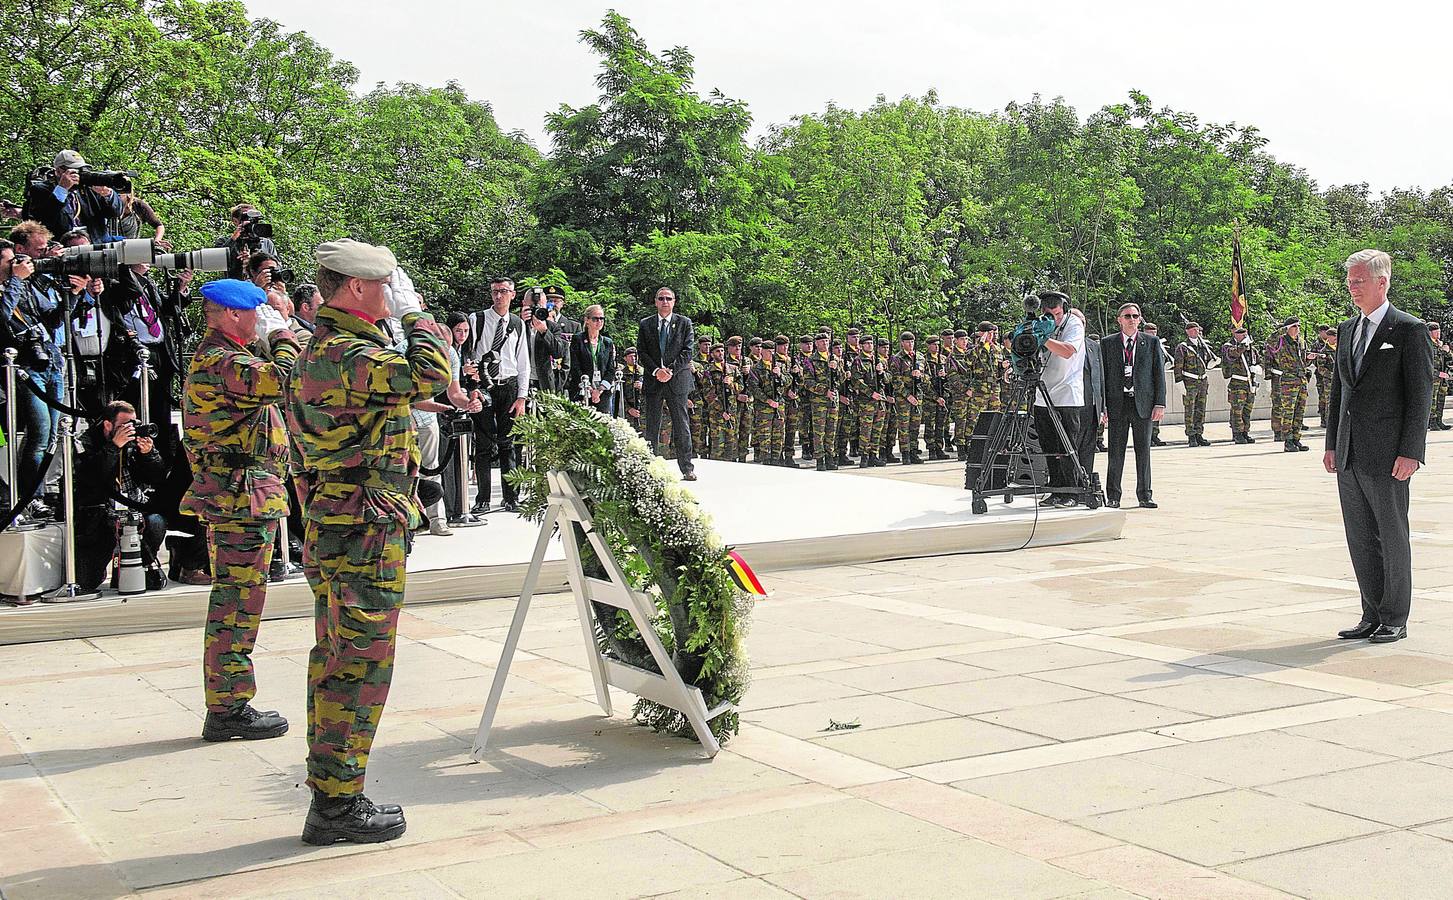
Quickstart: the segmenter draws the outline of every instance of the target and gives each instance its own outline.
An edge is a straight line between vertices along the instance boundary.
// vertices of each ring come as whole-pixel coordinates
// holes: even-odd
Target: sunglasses
[[[1142,314],[1136,313],[1125,313],[1121,315],[1121,318],[1132,319],[1140,319]]]
[[[585,318],[589,321],[605,321],[605,316],[589,316]]]

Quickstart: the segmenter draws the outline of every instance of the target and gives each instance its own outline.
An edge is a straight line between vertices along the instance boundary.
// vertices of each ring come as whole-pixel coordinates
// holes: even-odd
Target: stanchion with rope
[[[62,449],[62,490],[64,545],[64,567],[65,583],[41,598],[42,603],[65,603],[96,599],[99,595],[96,591],[83,591],[76,581],[76,550],[74,512],[74,439],[75,421],[84,418],[83,412],[76,408],[76,373],[73,354],[68,343],[63,354],[66,378],[67,407],[57,403],[50,404],[63,412],[56,426]]]

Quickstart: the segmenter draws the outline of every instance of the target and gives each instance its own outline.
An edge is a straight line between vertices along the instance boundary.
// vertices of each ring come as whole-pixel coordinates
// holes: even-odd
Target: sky
[[[881,94],[892,100],[936,90],[942,103],[987,112],[1035,95],[1064,98],[1084,117],[1138,89],[1156,105],[1192,112],[1203,121],[1256,125],[1276,158],[1304,169],[1321,187],[1367,181],[1375,190],[1453,185],[1453,43],[1453,4],[1391,0],[1373,4],[1281,0],[1202,2],[1119,0],[998,3],[751,0],[659,0],[492,2],[340,0],[244,0],[250,13],[305,32],[360,70],[359,90],[402,81],[434,86],[457,80],[474,99],[490,102],[504,131],[521,130],[548,151],[542,120],[563,103],[579,107],[596,101],[598,62],[577,39],[581,30],[596,27],[611,7],[627,17],[654,53],[684,45],[695,55],[698,93],[716,89],[747,104],[753,116],[752,138],[802,113],[820,112],[828,103],[865,109]]]

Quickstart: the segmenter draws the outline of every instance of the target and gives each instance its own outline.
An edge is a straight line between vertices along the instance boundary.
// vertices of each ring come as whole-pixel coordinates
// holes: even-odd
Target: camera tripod
[[[1042,379],[1042,366],[1033,359],[1013,380],[1003,413],[983,413],[975,427],[976,439],[988,415],[987,434],[982,441],[970,440],[965,487],[973,492],[972,511],[977,515],[987,513],[987,496],[1002,494],[1005,504],[1011,503],[1015,496],[1048,493],[1074,494],[1086,508],[1095,509],[1102,505],[1103,497],[1098,477],[1083,468]],[[1053,454],[1030,450],[1029,431],[1036,395],[1043,399],[1063,453]],[[1075,482],[1069,485],[1035,484],[1034,464],[1062,454],[1070,461]],[[1040,434],[1041,448],[1046,436]]]

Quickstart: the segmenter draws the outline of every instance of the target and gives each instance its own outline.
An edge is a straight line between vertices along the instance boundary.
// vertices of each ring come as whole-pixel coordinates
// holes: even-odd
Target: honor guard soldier
[[[726,341],[726,359],[728,365],[735,368],[736,401],[736,435],[733,443],[736,462],[745,462],[751,438],[753,422],[752,397],[748,390],[748,377],[752,360],[743,357],[743,337],[733,336]]]
[[[880,464],[900,463],[901,459],[893,454],[893,449],[898,439],[897,410],[897,402],[893,392],[893,379],[889,370],[891,342],[885,334],[877,339],[877,360],[876,371],[882,397],[882,406],[879,410],[875,427],[876,447]]]
[[[1160,438],[1160,422],[1155,420],[1152,424],[1151,441],[1151,447],[1167,446],[1166,442]],[[1158,327],[1157,323],[1146,322],[1143,327],[1146,334],[1158,338]],[[1165,343],[1161,341],[1160,345],[1163,356],[1162,367],[1168,363],[1173,363],[1173,357],[1167,349]]]
[[[1226,379],[1229,423],[1234,444],[1256,443],[1249,433],[1256,389],[1257,385],[1254,370],[1258,363],[1257,353],[1246,327],[1236,327],[1232,333],[1231,339],[1221,347],[1222,369]]]
[[[692,368],[694,381],[692,390],[688,395],[688,417],[692,440],[693,451],[696,455],[708,458],[717,458],[709,454],[708,441],[709,432],[706,405],[707,385],[712,343],[710,336],[698,336],[697,341],[696,354],[692,361]]]
[[[623,353],[622,384],[622,403],[624,415],[629,425],[639,434],[643,434],[641,407],[644,374],[639,362],[636,347],[626,347]]]
[[[1184,421],[1188,447],[1204,447],[1211,445],[1204,437],[1204,423],[1209,387],[1209,373],[1220,364],[1219,359],[1202,338],[1200,324],[1191,322],[1186,325],[1187,339],[1177,346],[1174,355],[1174,379],[1184,384]]]
[[[947,460],[948,456],[944,451],[949,442],[947,397],[944,393],[944,383],[947,373],[947,354],[952,344],[951,330],[946,341],[942,335],[929,335],[926,340],[926,347],[923,359],[925,393],[923,399],[923,416],[928,457],[932,461]]]
[[[206,617],[202,667],[207,712],[202,735],[206,741],[273,738],[286,733],[289,723],[277,712],[258,712],[249,704],[256,691],[252,654],[266,597],[268,572],[280,519],[290,512],[284,480],[288,437],[279,406],[300,348],[284,318],[267,303],[265,290],[249,282],[223,278],[202,287],[206,330],[191,360],[184,387],[182,425],[193,478],[179,508],[207,524],[207,546],[213,576]]]
[[[1318,340],[1307,353],[1307,358],[1314,370],[1318,392],[1318,411],[1321,427],[1327,427],[1327,400],[1331,390],[1331,381],[1334,376],[1336,351],[1336,328],[1326,325],[1322,325],[1317,328]]]
[[[971,351],[969,333],[962,328],[954,332],[953,342],[947,357],[947,367],[944,382],[944,391],[948,405],[948,414],[953,430],[953,441],[959,461],[965,461],[972,434],[973,425],[969,418],[971,385],[970,376],[970,357]]]
[[[900,350],[889,360],[889,373],[892,378],[893,393],[896,400],[896,418],[898,429],[898,441],[903,464],[922,464],[923,460],[919,453],[919,436],[923,414],[923,403],[926,396],[923,358],[915,351],[916,337],[912,331],[904,331],[900,336]]]
[[[1271,406],[1271,423],[1273,438],[1276,442],[1284,442],[1286,439],[1281,430],[1283,417],[1282,404],[1282,395],[1280,389],[1281,370],[1273,364],[1273,355],[1276,347],[1283,334],[1282,328],[1278,327],[1261,346],[1259,358],[1262,362],[1265,379],[1268,381]]]
[[[737,410],[738,376],[736,368],[726,361],[724,343],[711,344],[706,380],[705,410],[710,438],[709,459],[724,461],[734,461],[736,457]]]
[[[1450,380],[1453,376],[1453,350],[1441,339],[1441,325],[1436,321],[1427,321],[1430,340],[1433,344],[1434,384],[1433,404],[1430,413],[1429,426],[1430,430],[1448,430],[1453,427],[1443,422],[1444,409],[1449,390]]]
[[[1309,371],[1304,348],[1300,340],[1300,320],[1296,317],[1290,317],[1283,323],[1282,330],[1267,361],[1267,366],[1278,374],[1279,422],[1274,421],[1273,430],[1281,432],[1285,452],[1307,451],[1311,449],[1301,441],[1307,393],[1307,383]]]
[[[789,360],[788,370],[791,376],[791,385],[788,398],[788,412],[786,428],[785,453],[790,460],[800,444],[804,461],[815,459],[815,449],[812,445],[812,439],[808,401],[801,388],[803,379],[803,364],[811,354],[812,337],[804,333],[797,338],[797,348],[794,353],[789,347],[784,355],[784,347],[777,346],[777,358]]]
[[[317,247],[317,285],[323,298],[312,343],[293,371],[289,389],[288,422],[302,465],[301,486],[305,486],[305,574],[315,597],[318,640],[308,659],[308,781],[314,795],[302,837],[305,843],[380,842],[399,837],[407,827],[400,807],[374,805],[364,794],[367,762],[392,678],[398,618],[405,592],[405,544],[408,533],[422,525],[422,516],[415,494],[420,458],[410,407],[443,391],[451,380],[447,332],[424,310],[417,294],[395,283],[397,263],[390,249],[341,239]],[[407,346],[400,353],[379,326],[384,318],[400,319]]]
[[[809,398],[813,447],[819,450],[816,456],[817,471],[837,470],[835,448],[837,443],[838,403],[842,372],[840,362],[830,354],[831,334],[819,332],[815,337],[813,352],[802,364],[803,376],[803,389]]]
[[[862,451],[858,444],[858,420],[859,412],[856,391],[856,370],[861,357],[861,330],[856,327],[849,327],[845,335],[843,357],[843,386],[840,393],[837,462],[840,467],[851,463],[850,456],[857,456]]]
[[[790,342],[784,337],[779,337],[774,345],[782,351],[783,358],[779,361],[775,356],[773,343],[763,341],[760,347],[760,355],[749,380],[755,414],[754,433],[755,461],[760,464],[797,468],[796,463],[787,457],[784,448],[786,426],[790,360],[786,359]]]

